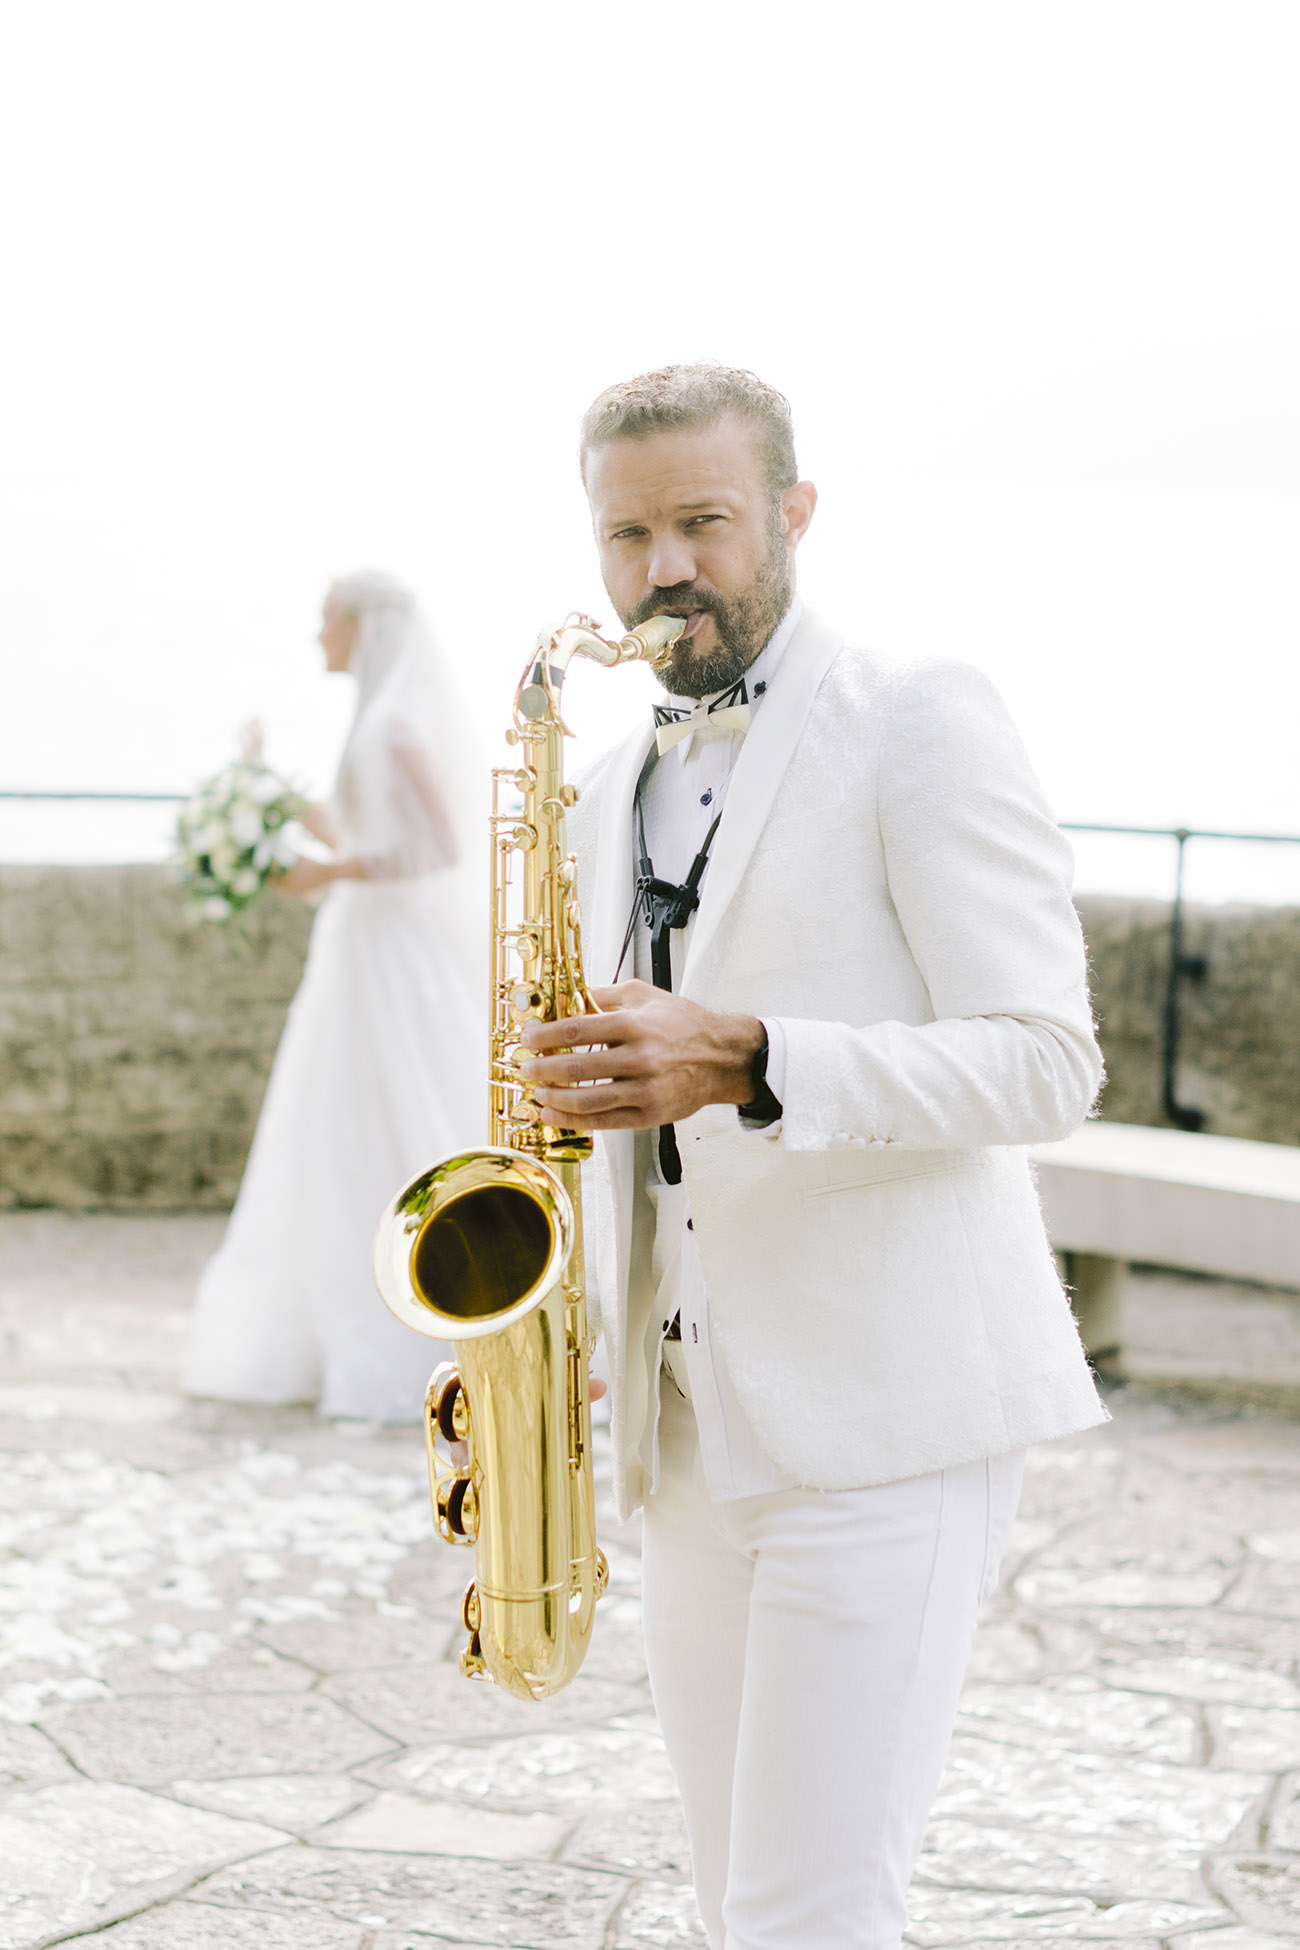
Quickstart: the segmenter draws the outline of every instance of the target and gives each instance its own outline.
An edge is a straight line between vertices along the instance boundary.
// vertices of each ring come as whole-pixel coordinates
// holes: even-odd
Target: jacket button
[[[694,1231],[693,1230],[693,1219],[688,1217],[687,1222],[687,1229]]]

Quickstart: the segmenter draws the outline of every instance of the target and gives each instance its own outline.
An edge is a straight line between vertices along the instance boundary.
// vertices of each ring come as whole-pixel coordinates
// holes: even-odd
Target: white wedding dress
[[[406,711],[377,713],[365,680],[335,799],[343,853],[370,863],[373,879],[333,881],[316,914],[303,980],[288,1013],[240,1191],[223,1243],[200,1277],[182,1385],[192,1395],[266,1404],[316,1402],[322,1415],[409,1422],[419,1416],[428,1375],[451,1350],[400,1325],[379,1300],[370,1258],[380,1213],[404,1183],[442,1155],[481,1143],[486,1120],[485,977],[480,977],[487,889],[465,885],[470,863],[424,872],[431,846],[427,815],[394,755],[411,742],[410,670],[405,671]],[[444,793],[465,753],[458,751],[442,780]]]

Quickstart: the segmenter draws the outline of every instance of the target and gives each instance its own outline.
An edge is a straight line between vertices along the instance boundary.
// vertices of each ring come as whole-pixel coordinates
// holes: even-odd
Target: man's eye
[[[644,529],[633,527],[613,532],[612,540],[638,539],[645,533]]]
[[[687,526],[694,526],[712,523],[722,520],[722,516],[715,514],[704,514],[692,518]]]

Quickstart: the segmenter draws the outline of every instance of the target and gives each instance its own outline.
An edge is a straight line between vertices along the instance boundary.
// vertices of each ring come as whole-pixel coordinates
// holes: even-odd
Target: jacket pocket
[[[901,1151],[891,1147],[878,1147],[864,1155],[861,1151],[822,1155],[823,1179],[821,1183],[807,1187],[802,1195],[807,1199],[816,1199],[847,1190],[863,1190],[910,1180],[942,1176],[977,1166],[985,1156],[981,1151],[972,1149],[931,1152]]]

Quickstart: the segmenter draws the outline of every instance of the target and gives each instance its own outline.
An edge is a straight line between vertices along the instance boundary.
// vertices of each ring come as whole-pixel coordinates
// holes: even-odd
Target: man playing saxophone
[[[651,372],[602,393],[583,420],[582,464],[606,590],[628,629],[657,613],[686,619],[654,719],[590,772],[569,822],[581,876],[586,968],[603,1014],[525,1026],[523,1074],[558,1124],[601,1135],[589,1222],[611,1376],[616,1492],[624,1513],[644,1505],[644,1625],[653,1694],[685,1806],[700,1906],[714,1950],[894,1950],[906,1925],[905,1892],[945,1756],[978,1605],[992,1586],[1017,1500],[1024,1446],[1105,1420],[1047,1246],[1022,1146],[1067,1135],[1086,1115],[1100,1080],[1066,847],[992,687],[961,663],[896,664],[846,642],[795,594],[795,561],[817,494],[797,473],[787,402],[751,374],[706,365]]]

